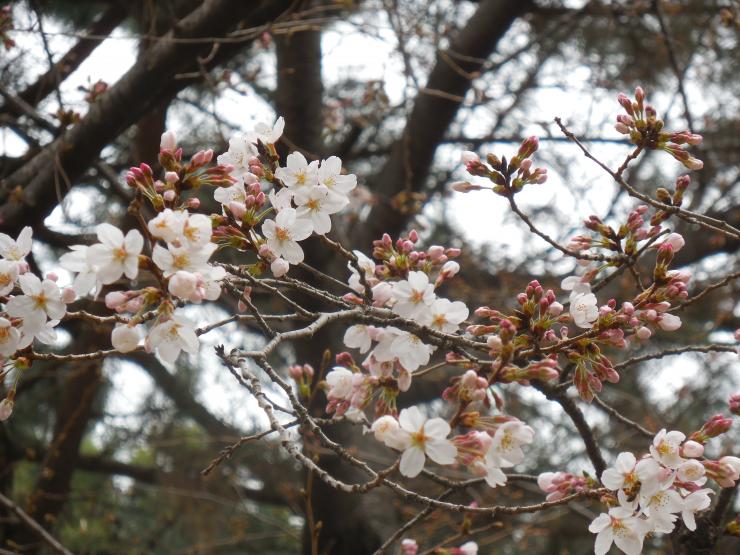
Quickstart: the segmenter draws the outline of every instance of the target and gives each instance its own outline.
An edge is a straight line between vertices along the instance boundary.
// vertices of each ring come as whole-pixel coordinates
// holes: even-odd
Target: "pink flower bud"
[[[704,446],[697,442],[692,440],[688,440],[683,444],[681,453],[683,457],[693,458],[697,458],[702,456],[704,452]]]
[[[77,296],[76,292],[71,287],[67,287],[62,290],[61,294],[61,298],[62,302],[66,304],[70,304],[76,300]]]
[[[624,124],[620,122],[619,122],[615,124],[615,130],[621,134],[625,134],[626,135],[630,133],[630,129]]]
[[[242,218],[246,212],[246,206],[242,203],[235,201],[231,201],[228,205],[229,209],[234,216],[234,217],[238,219],[242,219]]]
[[[430,259],[435,260],[444,254],[445,250],[443,246],[438,245],[434,245],[429,247],[427,251],[427,255],[428,255]]]
[[[131,327],[127,325],[117,325],[114,329],[111,335],[112,346],[118,351],[122,353],[131,352],[137,348],[140,340],[140,336],[137,327]]]
[[[666,237],[665,242],[671,245],[674,252],[678,252],[685,244],[685,240],[680,234],[676,233],[671,233]]]
[[[10,399],[4,398],[0,403],[0,421],[5,421],[9,419],[12,414],[14,405],[14,401]]]
[[[480,158],[478,154],[474,152],[470,151],[463,151],[461,155],[461,160],[463,164],[467,165],[474,162],[479,164]]]
[[[675,331],[681,327],[682,323],[679,317],[671,314],[663,314],[658,322],[659,327],[665,331]]]
[[[285,260],[283,258],[279,257],[272,262],[270,267],[272,272],[275,277],[282,277],[288,272],[289,268],[289,263]]]
[[[170,189],[163,193],[163,197],[166,202],[171,202],[175,200],[176,196],[176,194],[174,190]]]
[[[296,364],[297,365],[291,365],[288,369],[288,373],[294,380],[299,381],[303,378],[303,370],[301,366]]]
[[[463,375],[461,379],[461,385],[467,388],[472,389],[476,387],[478,376],[476,372],[473,369],[466,371]]]
[[[198,278],[195,273],[179,270],[169,278],[168,289],[171,294],[180,298],[191,300],[196,296],[196,290],[198,286]]]
[[[503,345],[501,338],[497,335],[490,335],[486,340],[487,346],[493,351],[499,351]]]
[[[122,293],[118,291],[114,291],[109,293],[105,297],[105,303],[107,308],[115,310],[128,301],[127,296]]]
[[[417,542],[413,539],[407,538],[402,540],[401,545],[401,555],[417,555],[418,549],[419,548]]]
[[[160,148],[162,150],[167,150],[174,151],[177,147],[177,141],[175,133],[171,130],[167,130],[161,135]]]
[[[551,303],[548,309],[549,314],[556,317],[560,315],[563,312],[564,308],[562,304],[556,301],[556,302]]]
[[[736,415],[740,415],[740,394],[733,394],[729,399],[729,408],[730,412]]]
[[[704,167],[703,161],[690,156],[687,160],[683,161],[684,165],[689,169],[694,170],[700,170]]]
[[[165,174],[165,181],[168,183],[172,184],[176,183],[179,179],[179,174],[178,176],[177,172],[171,171],[167,171]]]
[[[454,276],[459,272],[460,268],[459,264],[454,261],[446,261],[441,270],[441,276],[442,274],[446,280]]]
[[[636,334],[638,338],[642,340],[646,340],[650,338],[652,334],[651,330],[645,326],[641,326],[636,330]]]

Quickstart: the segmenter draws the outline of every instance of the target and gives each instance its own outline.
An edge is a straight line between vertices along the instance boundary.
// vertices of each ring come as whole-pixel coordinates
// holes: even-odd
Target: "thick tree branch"
[[[373,179],[371,185],[378,200],[362,228],[353,239],[355,244],[362,248],[368,248],[372,240],[385,232],[395,237],[404,225],[408,216],[393,202],[393,197],[402,191],[417,192],[423,188],[437,147],[442,141],[472,83],[471,79],[481,67],[480,61],[488,58],[516,19],[532,8],[531,0],[484,0],[467,24],[451,42],[449,50],[456,53],[457,60],[453,61],[445,51],[440,51],[425,86],[425,90],[444,91],[445,95],[419,93],[401,138],[394,144],[389,158],[380,172]]]

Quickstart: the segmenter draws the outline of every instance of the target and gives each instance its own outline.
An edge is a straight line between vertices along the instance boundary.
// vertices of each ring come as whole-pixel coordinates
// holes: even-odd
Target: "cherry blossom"
[[[342,160],[336,156],[332,156],[322,161],[318,169],[317,177],[318,183],[324,186],[328,189],[330,197],[336,202],[340,209],[347,205],[349,201],[347,197],[357,184],[357,179],[355,175],[351,174],[345,175],[341,174],[342,166]]]
[[[298,264],[303,261],[304,255],[303,250],[298,242],[310,236],[313,230],[312,224],[309,220],[298,218],[294,208],[285,208],[276,215],[275,220],[267,219],[263,224],[262,231],[267,239],[267,246],[275,255],[283,258],[290,264]]]
[[[40,331],[46,322],[47,316],[52,320],[60,320],[66,312],[66,306],[61,299],[61,293],[56,283],[47,279],[42,281],[35,274],[27,273],[18,278],[18,282],[24,294],[10,299],[6,305],[6,310],[9,315],[23,319],[23,327],[30,335]]]
[[[223,270],[217,270],[211,267],[208,263],[209,258],[218,247],[212,243],[207,243],[200,248],[182,247],[176,247],[170,244],[166,249],[160,245],[155,245],[152,255],[152,260],[163,272],[164,277],[169,277],[179,271],[184,271],[194,273],[198,273],[210,276],[215,273],[213,279],[219,279],[219,274],[223,275]]]
[[[392,296],[395,301],[393,308],[393,312],[403,317],[414,319],[424,324],[429,323],[431,316],[430,307],[435,298],[433,285],[429,283],[429,278],[426,273],[418,271],[409,272],[408,280],[400,280],[393,285]]]
[[[168,243],[176,244],[180,241],[185,223],[188,218],[188,213],[185,211],[176,211],[166,208],[154,218],[148,222],[147,226],[149,231],[153,237],[164,240]]]
[[[138,326],[121,325],[117,325],[112,332],[111,337],[111,341],[114,348],[118,351],[124,353],[133,351],[137,348],[141,338],[140,334],[138,330]]]
[[[679,431],[671,431],[667,433],[665,429],[661,429],[656,435],[650,448],[650,452],[654,459],[669,468],[677,468],[684,460],[680,455],[680,445],[686,438],[685,434]]]
[[[299,152],[293,152],[286,157],[286,167],[279,167],[275,172],[275,176],[282,181],[285,186],[295,195],[302,193],[309,188],[318,184],[318,161],[307,162],[306,158]]]
[[[199,348],[199,341],[192,324],[184,315],[175,312],[167,319],[154,326],[150,331],[146,341],[150,350],[156,350],[157,354],[166,362],[174,363],[182,350],[192,355],[197,355]]]
[[[242,180],[244,179],[245,175],[250,174],[249,160],[259,155],[258,150],[247,135],[235,135],[229,139],[229,147],[227,152],[218,156],[217,161],[219,164],[232,166],[233,170],[230,172],[233,177]]]
[[[633,510],[620,505],[609,510],[608,514],[602,513],[592,521],[588,528],[590,532],[597,534],[594,549],[595,555],[605,555],[614,542],[622,552],[628,555],[637,555],[641,553],[644,537],[647,531],[644,522],[633,516]]]
[[[348,399],[352,393],[353,388],[354,374],[348,369],[341,367],[336,367],[327,374],[325,379],[330,388],[327,396],[334,399]]]
[[[433,329],[446,333],[452,333],[458,330],[461,323],[468,318],[469,310],[462,301],[455,301],[453,302],[443,298],[438,298],[432,304],[430,308],[431,320],[429,326]]]
[[[399,430],[389,431],[387,435],[390,441],[402,446],[403,452],[399,469],[402,475],[413,478],[423,470],[427,456],[436,463],[444,465],[453,464],[457,450],[453,444],[447,438],[450,432],[450,428],[447,422],[440,418],[427,419],[416,406],[401,410],[399,417]]]
[[[247,195],[244,186],[244,182],[238,182],[228,187],[219,187],[214,190],[214,199],[222,205],[228,205],[232,202],[245,203]]]
[[[646,458],[638,461],[631,452],[623,452],[618,455],[615,466],[608,468],[601,474],[601,480],[605,487],[613,491],[632,488],[639,483],[642,492],[650,492],[654,491],[660,487],[658,476],[660,472],[660,466],[653,458]]]
[[[18,277],[18,264],[15,262],[7,260],[0,260],[0,296],[4,296],[11,292],[14,289],[16,281]]]
[[[258,139],[265,144],[273,144],[277,142],[282,135],[285,124],[284,118],[281,115],[271,127],[269,125],[262,122],[257,123],[254,129],[254,135],[256,139]]]
[[[597,305],[597,300],[595,295],[591,293],[585,294],[577,294],[571,298],[570,314],[574,322],[578,327],[585,328],[593,328],[593,322],[598,318],[599,313]]]
[[[521,447],[522,445],[531,443],[534,437],[535,433],[533,429],[522,422],[517,420],[513,420],[502,424],[496,431],[493,437],[492,445],[487,454],[487,457],[496,462],[496,466],[505,467],[515,466],[523,461],[525,457]]]
[[[18,349],[21,334],[19,330],[11,325],[11,322],[5,318],[0,317],[0,354],[4,357],[9,357],[15,353]]]
[[[135,229],[130,230],[125,236],[121,230],[104,222],[96,227],[97,236],[100,243],[93,245],[87,249],[88,266],[96,268],[96,276],[102,284],[109,284],[115,282],[125,274],[127,278],[134,279],[138,274],[138,258],[143,248],[144,240],[140,232]]]
[[[313,231],[319,235],[323,235],[329,232],[331,228],[331,220],[329,215],[337,212],[342,209],[343,204],[334,197],[329,195],[329,191],[324,185],[309,188],[302,197],[302,201],[296,211],[297,218],[309,220],[313,227]],[[298,194],[296,198],[298,201]]]
[[[350,348],[356,348],[363,354],[369,351],[372,343],[372,339],[375,329],[371,326],[359,324],[350,327],[346,330],[343,341],[346,346]]]
[[[31,226],[26,226],[21,231],[16,241],[6,234],[0,232],[0,256],[8,260],[16,262],[22,262],[26,256],[30,253],[32,246],[32,238],[33,232]]]
[[[704,489],[697,490],[691,493],[683,499],[683,504],[681,512],[681,516],[686,528],[692,531],[696,530],[695,513],[699,512],[708,508],[711,503],[710,495],[714,493],[712,489],[706,488]]]

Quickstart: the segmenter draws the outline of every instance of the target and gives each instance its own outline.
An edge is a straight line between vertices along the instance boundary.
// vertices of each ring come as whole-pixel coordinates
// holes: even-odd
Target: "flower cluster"
[[[618,455],[614,466],[606,469],[601,475],[601,482],[609,493],[601,498],[611,507],[592,521],[588,530],[596,534],[595,553],[601,555],[607,553],[614,542],[627,555],[641,554],[644,538],[648,534],[670,533],[678,523],[679,516],[687,530],[696,530],[696,514],[710,507],[712,490],[704,486],[711,477],[720,487],[733,487],[740,478],[740,459],[729,455],[713,461],[704,457],[704,442],[727,431],[731,421],[721,416],[712,417],[701,429],[688,438],[682,432],[662,430],[655,435],[647,454],[638,459],[633,453],[623,452]],[[596,488],[594,481],[588,478],[577,478],[570,474],[549,472],[539,475],[538,484],[542,490],[548,493],[548,500],[559,499],[570,493]]]
[[[635,92],[635,100],[631,100],[624,94],[620,93],[617,100],[627,113],[617,116],[615,127],[618,132],[629,136],[632,143],[642,148],[654,150],[664,150],[689,169],[698,170],[703,167],[703,162],[693,157],[684,149],[682,145],[697,145],[702,143],[702,136],[689,131],[669,132],[663,130],[664,124],[663,120],[658,118],[655,108],[649,104],[645,104],[645,93],[641,87],[636,87]]]
[[[512,195],[522,190],[526,184],[543,184],[547,179],[547,170],[543,168],[532,168],[533,163],[531,157],[539,147],[539,140],[535,135],[524,140],[518,149],[517,154],[508,161],[505,157],[499,158],[493,154],[488,154],[484,163],[476,153],[467,151],[462,154],[462,161],[468,173],[473,176],[484,177],[492,182],[491,190],[495,193],[504,196]],[[457,182],[452,184],[452,189],[459,192],[466,192],[488,188],[484,185],[467,182]]]
[[[439,548],[434,550],[435,555],[477,555],[479,547],[477,543],[473,541],[469,541],[457,547],[451,548]],[[419,547],[417,541],[410,538],[402,539],[401,546],[401,555],[417,555]]]

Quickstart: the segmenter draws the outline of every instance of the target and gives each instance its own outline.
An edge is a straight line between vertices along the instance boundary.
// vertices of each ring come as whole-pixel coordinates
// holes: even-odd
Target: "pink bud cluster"
[[[373,242],[373,257],[380,262],[375,272],[379,278],[387,278],[393,276],[406,276],[409,271],[418,270],[429,274],[434,270],[438,271],[436,287],[453,277],[459,272],[460,266],[453,259],[459,256],[461,252],[459,248],[447,248],[437,245],[433,245],[424,250],[420,250],[416,246],[420,239],[417,230],[412,230],[407,236],[401,236],[394,242],[388,234],[383,234],[382,238]]]
[[[588,479],[582,476],[577,476],[567,472],[546,472],[539,475],[537,483],[541,490],[548,494],[546,498],[547,501],[556,501],[572,494],[592,489]]]
[[[625,94],[620,93],[617,99],[627,114],[617,115],[617,122],[615,127],[618,132],[629,136],[632,143],[640,147],[653,150],[663,150],[667,152],[689,169],[698,170],[703,167],[703,162],[691,156],[688,151],[683,149],[681,145],[699,145],[702,141],[702,136],[688,131],[676,132],[667,132],[663,130],[664,122],[658,118],[655,109],[650,105],[645,103],[645,93],[641,87],[637,87],[635,91],[635,101],[630,100]]]
[[[486,157],[485,164],[476,153],[469,151],[462,152],[461,160],[470,175],[489,179],[493,183],[492,190],[499,195],[506,196],[517,193],[527,184],[543,184],[547,179],[547,170],[543,168],[533,168],[533,163],[531,157],[537,150],[540,142],[536,136],[532,136],[522,142],[515,156],[508,163],[505,157],[499,158],[490,152]],[[468,192],[485,188],[484,186],[463,181],[452,184],[453,190],[460,192]]]

